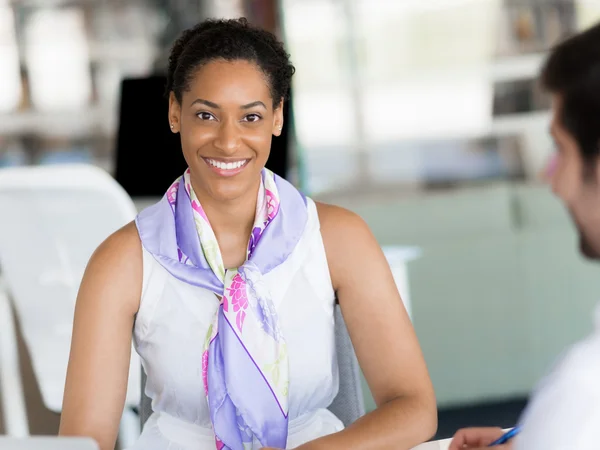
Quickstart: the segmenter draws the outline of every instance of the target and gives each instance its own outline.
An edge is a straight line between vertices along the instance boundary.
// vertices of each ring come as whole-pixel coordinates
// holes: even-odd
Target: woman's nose
[[[233,154],[239,149],[240,145],[240,137],[238,128],[237,123],[233,123],[230,121],[226,121],[221,124],[217,135],[214,144],[216,148],[226,154]]]

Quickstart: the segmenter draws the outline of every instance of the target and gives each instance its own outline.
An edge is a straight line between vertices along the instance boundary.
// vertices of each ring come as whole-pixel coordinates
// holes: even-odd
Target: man
[[[553,191],[566,206],[579,232],[581,252],[588,258],[600,259],[600,23],[592,28],[563,42],[553,50],[546,63],[541,76],[543,84],[553,97],[553,113],[551,132],[556,145],[557,153],[550,179]],[[537,388],[521,420],[522,432],[510,443],[495,447],[504,450],[597,450],[600,446],[600,308],[596,318],[596,331],[587,339],[575,345],[557,365],[555,369]],[[499,428],[473,428],[457,431],[449,450],[485,448],[504,433]]]

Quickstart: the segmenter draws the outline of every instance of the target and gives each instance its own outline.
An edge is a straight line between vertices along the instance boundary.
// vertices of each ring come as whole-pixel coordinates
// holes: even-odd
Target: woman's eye
[[[245,116],[244,120],[248,122],[256,122],[260,120],[261,118],[261,116],[257,114],[250,114],[246,116]]]
[[[198,118],[204,121],[215,120],[214,116],[210,113],[206,112],[199,112],[197,115]]]

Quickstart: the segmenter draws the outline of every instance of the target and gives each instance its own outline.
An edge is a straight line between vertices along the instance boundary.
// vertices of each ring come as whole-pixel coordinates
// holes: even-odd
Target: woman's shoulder
[[[359,215],[347,209],[338,206],[316,202],[316,206],[320,223],[321,233],[333,284],[337,288],[345,274],[352,272],[353,266],[358,264],[359,260],[356,256],[365,251],[367,255],[372,254],[372,250],[378,245],[367,224]]]
[[[132,221],[110,235],[96,250],[92,256],[90,263],[103,266],[106,265],[110,266],[119,265],[135,266],[139,265],[141,268],[142,258],[141,243],[135,222]]]
[[[142,256],[142,247],[135,223],[131,222],[109,236],[94,252],[86,268],[84,278],[82,283],[85,287],[84,292],[93,293],[93,297],[97,297],[105,301],[115,298],[119,301],[126,301],[125,306],[134,313],[138,310],[141,293],[143,265]]]
[[[369,228],[363,219],[357,214],[349,210],[342,207],[315,201],[318,216],[324,240],[335,241],[335,242],[350,238],[359,239],[366,234],[370,234]]]

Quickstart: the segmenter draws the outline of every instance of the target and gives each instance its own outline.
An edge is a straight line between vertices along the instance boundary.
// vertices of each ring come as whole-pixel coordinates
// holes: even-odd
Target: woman
[[[429,377],[417,341],[381,249],[362,220],[351,212],[307,199],[285,181],[265,169],[272,135],[280,135],[283,123],[282,108],[294,70],[280,42],[274,36],[241,20],[206,21],[183,33],[171,51],[168,79],[170,129],[180,134],[183,153],[190,168],[169,189],[161,202],[142,212],[135,221],[106,239],[90,260],[79,292],[60,431],[64,435],[86,435],[97,439],[102,450],[113,449],[124,401],[132,335],[148,376],[146,391],[153,401],[153,413],[134,450],[285,448],[318,449],[409,448],[431,437],[436,427],[435,401]],[[338,390],[338,373],[334,342],[333,313],[336,299],[341,306],[357,355],[379,408],[346,429],[327,409]],[[315,105],[315,114],[327,114]]]

